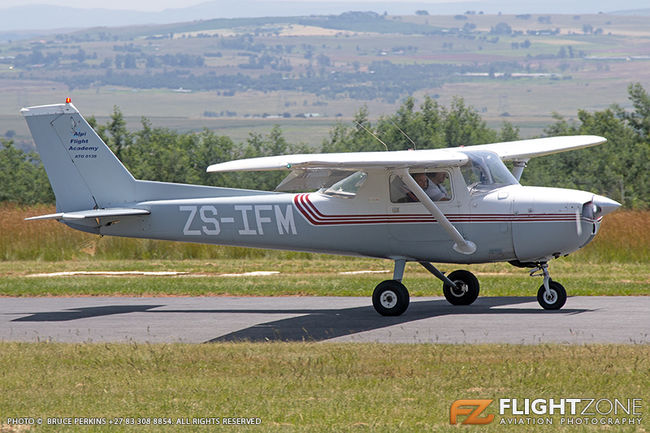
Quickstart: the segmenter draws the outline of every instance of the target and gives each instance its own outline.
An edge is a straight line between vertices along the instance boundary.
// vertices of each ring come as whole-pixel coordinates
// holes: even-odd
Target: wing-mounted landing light
[[[417,183],[410,174],[408,169],[400,169],[394,171],[404,183],[415,195],[418,199],[433,216],[455,242],[453,249],[459,253],[468,255],[474,253],[477,248],[473,242],[466,240],[450,222],[437,206],[425,192]]]

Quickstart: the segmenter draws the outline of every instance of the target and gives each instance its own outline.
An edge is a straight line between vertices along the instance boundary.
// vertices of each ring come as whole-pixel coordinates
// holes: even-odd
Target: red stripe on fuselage
[[[296,194],[294,198],[294,203],[303,216],[313,225],[340,225],[371,224],[406,223],[434,223],[437,221],[429,214],[367,214],[359,215],[349,214],[345,215],[337,214],[325,215],[309,200],[309,194]],[[487,223],[510,222],[575,222],[575,214],[548,213],[550,214],[526,214],[522,215],[506,214],[446,214],[447,218],[453,223]],[[593,221],[581,216],[581,220],[591,222]]]

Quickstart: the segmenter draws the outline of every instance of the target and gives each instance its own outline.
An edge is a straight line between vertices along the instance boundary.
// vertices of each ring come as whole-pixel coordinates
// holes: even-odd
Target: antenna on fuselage
[[[356,121],[353,122],[358,126],[362,128],[371,135],[382,144],[385,146],[387,152],[388,151],[389,151],[388,147],[385,142],[384,142],[375,134],[363,125],[360,123]]]
[[[417,150],[417,146],[415,142],[396,124],[392,119],[389,119],[394,126],[413,144],[413,150]]]

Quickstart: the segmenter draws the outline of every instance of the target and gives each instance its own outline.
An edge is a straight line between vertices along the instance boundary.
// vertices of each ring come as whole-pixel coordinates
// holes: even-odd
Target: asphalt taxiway
[[[452,306],[442,298],[432,297],[412,298],[410,307],[401,317],[382,317],[375,312],[369,298],[345,297],[167,297],[145,298],[122,297],[34,298],[0,298],[0,341],[104,342],[201,343],[228,341],[334,341],[402,343],[503,343],[526,344],[554,343],[571,344],[599,343],[650,344],[650,297],[575,297],[568,298],[566,305],[560,311],[544,311],[533,297],[481,297],[472,306]]]

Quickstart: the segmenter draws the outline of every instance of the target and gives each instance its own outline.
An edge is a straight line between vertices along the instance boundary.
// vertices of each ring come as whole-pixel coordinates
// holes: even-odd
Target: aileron
[[[584,135],[585,136],[567,136],[553,137],[487,144],[467,147],[466,150],[485,150],[495,152],[503,160],[527,160],[533,157],[543,156],[561,152],[589,147],[604,143],[607,141],[604,137]]]

